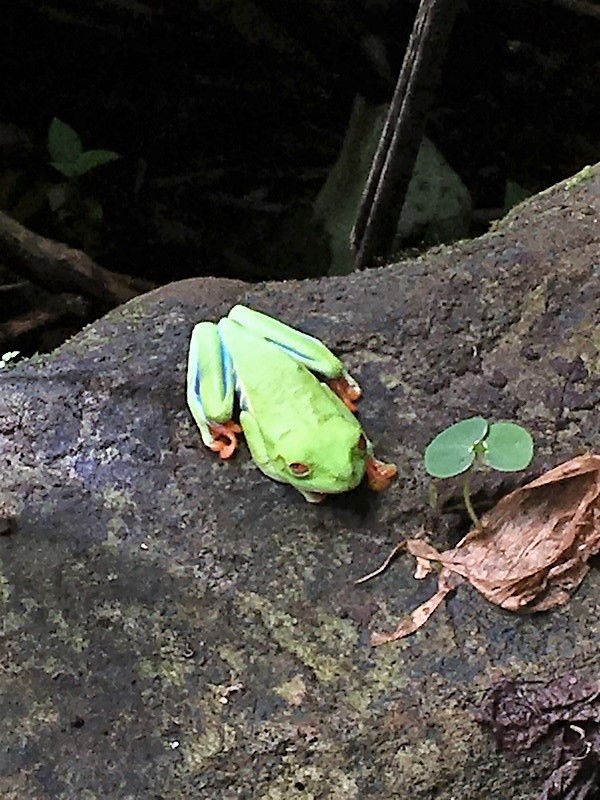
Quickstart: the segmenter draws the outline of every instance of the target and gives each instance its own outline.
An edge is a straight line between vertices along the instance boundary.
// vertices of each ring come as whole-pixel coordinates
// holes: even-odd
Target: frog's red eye
[[[310,467],[304,463],[298,462],[293,462],[288,466],[292,473],[298,477],[303,477],[307,476],[310,472]]]
[[[362,451],[365,451],[367,448],[367,442],[366,437],[362,433],[359,438],[357,443],[357,447]]]

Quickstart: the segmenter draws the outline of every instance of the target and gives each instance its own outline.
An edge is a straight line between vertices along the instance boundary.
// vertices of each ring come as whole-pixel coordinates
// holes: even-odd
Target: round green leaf
[[[435,437],[426,448],[424,457],[425,467],[429,474],[437,478],[448,478],[459,474],[467,470],[472,464],[475,458],[474,447],[484,439],[488,430],[488,423],[483,417],[474,417],[462,421],[450,426]]]
[[[526,429],[516,423],[506,422],[500,422],[491,424],[488,436],[485,442],[485,461],[494,469],[510,472],[525,469],[530,463],[533,457],[534,445],[532,437]]]

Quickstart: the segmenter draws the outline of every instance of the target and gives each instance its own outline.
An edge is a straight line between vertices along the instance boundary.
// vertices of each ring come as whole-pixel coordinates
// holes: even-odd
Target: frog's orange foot
[[[209,428],[214,440],[209,446],[211,450],[218,452],[222,459],[226,459],[231,458],[237,448],[238,444],[237,434],[241,433],[242,429],[240,425],[230,420],[224,423],[212,423]]]
[[[328,384],[333,391],[337,394],[347,407],[354,413],[357,409],[357,401],[361,398],[362,392],[359,385],[353,380],[349,374],[346,373],[339,378],[329,379]]]
[[[380,461],[371,456],[366,460],[366,471],[369,487],[373,490],[379,492],[385,491],[389,487],[396,476],[398,471],[395,465]]]

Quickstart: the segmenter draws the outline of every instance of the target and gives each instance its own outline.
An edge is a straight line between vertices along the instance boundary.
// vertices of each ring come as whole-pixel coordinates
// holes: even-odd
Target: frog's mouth
[[[309,491],[302,489],[298,489],[304,497],[307,502],[315,504],[323,501],[327,497],[327,493],[321,492]]]

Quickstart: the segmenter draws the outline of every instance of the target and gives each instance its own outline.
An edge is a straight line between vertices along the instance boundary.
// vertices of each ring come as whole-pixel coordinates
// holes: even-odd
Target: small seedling
[[[533,458],[534,444],[530,433],[520,425],[510,422],[500,422],[490,423],[482,417],[473,417],[451,425],[435,437],[426,448],[424,459],[426,471],[433,477],[443,479],[466,473],[463,485],[463,497],[466,509],[475,526],[481,529],[481,523],[474,510],[470,494],[470,481],[473,467],[478,463],[497,470],[507,472],[519,471],[526,468]]]
[[[110,162],[120,158],[118,153],[107,150],[90,150],[84,151],[80,137],[71,127],[57,118],[53,118],[48,133],[48,149],[51,159],[51,165],[67,178],[76,178],[96,167]]]
[[[47,144],[51,165],[66,178],[60,182],[45,187],[45,193],[51,210],[55,216],[59,237],[80,244],[90,255],[100,248],[100,231],[103,218],[103,207],[99,200],[87,194],[79,179],[95,168],[120,158],[117,153],[107,150],[84,150],[80,137],[71,127],[59,119],[54,118],[49,127]]]

